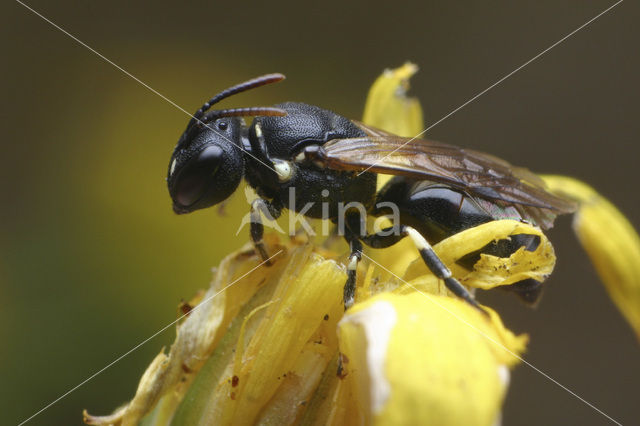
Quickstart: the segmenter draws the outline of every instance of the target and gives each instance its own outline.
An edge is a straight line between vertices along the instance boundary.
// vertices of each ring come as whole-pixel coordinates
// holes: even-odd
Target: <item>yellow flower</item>
[[[356,304],[345,314],[342,299],[347,245],[311,244],[296,238],[281,240],[276,234],[266,234],[265,240],[274,265],[266,268],[250,244],[226,257],[217,269],[211,287],[182,308],[187,314],[177,325],[177,337],[167,355],[163,349],[143,375],[133,400],[110,415],[101,417],[84,414],[88,424],[157,425],[303,424],[310,425],[374,424],[491,425],[498,421],[509,379],[509,369],[518,363],[528,337],[515,335],[504,327],[497,313],[487,308],[488,317],[456,298],[427,269],[411,244],[403,242],[388,249],[366,252],[359,268]],[[433,248],[466,286],[487,289],[529,278],[543,281],[552,271],[556,259],[551,245],[538,228],[517,221],[506,220],[487,223],[447,238]],[[365,111],[365,123],[405,135],[415,135],[421,131],[422,113],[419,103],[405,96],[409,78],[417,69],[414,65],[410,64],[384,73],[372,87]],[[455,261],[495,240],[522,233],[539,235],[541,242],[535,252],[520,249],[508,259],[483,255],[471,273],[456,267]]]
[[[506,388],[507,368],[516,361],[513,354],[522,352],[526,338],[514,336],[503,327],[495,314],[489,319],[464,303],[447,295],[432,275],[424,275],[410,281],[410,286],[391,282],[372,284],[373,265],[363,279],[358,299],[366,299],[343,316],[342,290],[346,277],[343,267],[333,259],[338,255],[293,240],[282,246],[275,234],[268,239],[270,253],[277,253],[272,267],[256,267],[262,263],[250,244],[223,260],[208,291],[190,304],[200,302],[178,326],[176,339],[168,354],[160,353],[147,370],[132,401],[112,415],[100,417],[84,415],[89,424],[138,424],[144,416],[143,424],[289,424],[301,421],[311,424],[347,424],[378,417],[380,422],[401,418],[423,422],[428,418],[440,424],[453,424],[464,418],[477,424],[491,424],[498,414]],[[382,383],[371,379],[387,376],[388,399],[371,401],[369,395]],[[407,406],[418,401],[441,410],[406,411]],[[368,320],[380,310],[392,312],[393,322],[388,315]],[[395,289],[394,293],[376,292],[374,288]],[[466,409],[455,408],[464,399]],[[377,363],[368,361],[367,356],[376,357]],[[343,354],[339,370],[339,352]]]

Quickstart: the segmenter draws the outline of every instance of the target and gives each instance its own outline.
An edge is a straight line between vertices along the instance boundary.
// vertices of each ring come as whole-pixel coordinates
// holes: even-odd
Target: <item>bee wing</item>
[[[577,206],[572,201],[560,198],[548,192],[542,179],[526,169],[513,166],[507,162],[491,155],[435,141],[400,137],[357,123],[368,135],[356,138],[330,140],[319,148],[313,156],[328,168],[339,170],[369,171],[384,174],[397,175],[443,183],[462,190],[470,194],[481,198],[540,209],[545,209],[556,214],[575,212]]]

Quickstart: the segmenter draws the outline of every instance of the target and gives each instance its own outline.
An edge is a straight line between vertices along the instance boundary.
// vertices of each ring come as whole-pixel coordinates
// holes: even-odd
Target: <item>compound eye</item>
[[[224,121],[222,121],[217,124],[219,130],[224,131],[228,128],[228,122]]]
[[[187,207],[197,202],[207,190],[213,176],[219,167],[223,152],[222,148],[216,145],[211,145],[206,148],[195,158],[190,160],[180,171],[176,179],[174,200],[182,206]]]

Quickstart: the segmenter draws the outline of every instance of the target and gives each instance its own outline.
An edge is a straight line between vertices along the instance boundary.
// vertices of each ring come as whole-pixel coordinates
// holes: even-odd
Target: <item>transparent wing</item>
[[[538,176],[526,169],[513,166],[507,162],[491,155],[435,141],[400,137],[357,123],[368,135],[356,138],[330,140],[319,148],[314,154],[315,159],[331,169],[361,171],[366,170],[377,173],[406,176],[412,178],[444,183],[481,198],[521,206],[520,210],[528,217],[534,219],[540,226],[545,227],[545,216],[574,212],[577,206],[573,201],[557,197],[547,191],[545,183]]]

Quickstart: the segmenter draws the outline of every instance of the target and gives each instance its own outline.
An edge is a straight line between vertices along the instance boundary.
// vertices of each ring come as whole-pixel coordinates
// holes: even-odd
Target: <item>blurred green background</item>
[[[176,318],[177,303],[209,283],[211,266],[247,240],[247,235],[233,235],[247,206],[240,190],[222,217],[213,209],[179,217],[172,213],[164,179],[171,150],[187,122],[186,115],[13,1],[2,4],[2,163],[0,225],[0,424],[17,424]],[[267,72],[283,72],[289,77],[284,83],[243,95],[224,105],[245,106],[295,100],[321,105],[353,118],[360,118],[368,86],[383,69],[411,60],[421,66],[411,91],[422,100],[427,125],[437,120],[612,4],[608,1],[466,2],[179,2],[99,2],[30,0],[28,4],[187,110],[195,111],[209,96],[230,85]],[[487,151],[537,171],[568,174],[590,182],[624,211],[635,225],[640,227],[639,158],[640,60],[638,53],[640,6],[627,1],[430,131],[428,137]],[[560,259],[540,307],[532,312],[500,292],[481,295],[483,301],[497,306],[509,328],[532,335],[527,360],[624,424],[637,422],[640,351],[632,333],[612,305],[571,232],[569,218],[562,218],[550,235]],[[104,415],[132,397],[140,375],[156,353],[175,336],[171,328],[31,420],[32,425],[81,424],[81,409]],[[504,413],[505,424],[603,424],[604,417],[523,364],[515,370]]]

